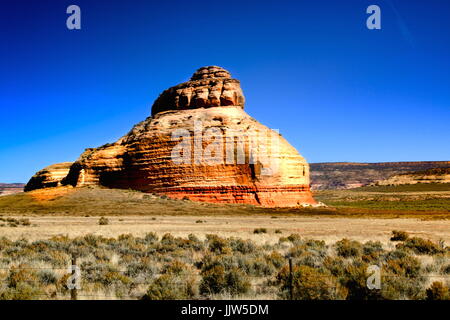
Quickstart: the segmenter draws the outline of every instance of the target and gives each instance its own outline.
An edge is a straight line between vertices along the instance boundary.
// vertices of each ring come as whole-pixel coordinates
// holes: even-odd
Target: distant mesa
[[[425,182],[449,182],[442,172],[439,168],[450,168],[450,161],[418,161],[416,162],[393,162],[371,163],[342,162],[328,163],[311,163],[311,186],[313,190],[340,189],[347,189],[377,184],[383,185],[390,184],[412,184],[418,181]],[[413,172],[421,174],[413,176],[409,178],[401,174],[408,174]],[[434,169],[438,170],[421,173],[420,172]]]
[[[387,179],[378,181],[372,184],[375,185],[402,185],[407,184],[430,183],[450,183],[450,165],[449,167],[433,168],[421,171],[401,173],[392,176]]]
[[[21,183],[0,183],[0,196],[10,195],[13,194],[23,192],[23,191],[25,184]]]
[[[170,88],[161,93],[152,106],[151,116],[134,126],[130,132],[114,143],[87,150],[74,162],[53,165],[36,173],[26,185],[25,190],[65,185],[71,185],[75,187],[98,185],[112,188],[133,189],[145,192],[164,194],[172,198],[221,203],[253,204],[269,207],[287,207],[316,204],[310,191],[309,166],[305,159],[279,134],[256,121],[244,111],[245,98],[238,80],[232,78],[229,72],[217,66],[199,68],[188,81]],[[186,160],[185,155],[191,156],[193,161],[174,161],[174,151],[182,145],[180,155]],[[276,163],[276,169],[266,162]],[[173,134],[182,132],[175,140]],[[216,161],[220,158],[233,161]],[[187,136],[183,132],[194,132]],[[195,134],[200,132],[200,138]]]

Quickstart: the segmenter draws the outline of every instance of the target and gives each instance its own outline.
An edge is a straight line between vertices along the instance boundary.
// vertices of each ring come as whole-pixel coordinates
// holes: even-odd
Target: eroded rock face
[[[28,182],[24,188],[24,191],[29,191],[42,188],[53,187],[61,186],[62,185],[61,181],[66,177],[73,163],[74,162],[62,162],[64,163],[59,163],[51,165],[37,172]]]
[[[192,200],[223,203],[242,203],[269,206],[293,206],[315,203],[309,189],[309,166],[303,157],[280,135],[256,121],[243,110],[245,100],[238,80],[232,79],[228,71],[214,66],[199,69],[189,81],[165,90],[153,104],[151,117],[134,126],[130,132],[115,143],[92,149],[87,149],[71,167],[63,183],[75,186],[98,185],[114,188],[129,188],[147,192],[162,193],[174,198],[187,198]]]
[[[228,71],[215,66],[201,68],[195,72],[189,81],[170,88],[164,91],[153,104],[152,109],[152,117],[160,112],[170,110],[177,110],[223,106],[234,106],[244,108],[245,99],[238,80],[232,79]]]

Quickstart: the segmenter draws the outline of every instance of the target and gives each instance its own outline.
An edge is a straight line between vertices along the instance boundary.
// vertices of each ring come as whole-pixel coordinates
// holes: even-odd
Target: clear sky
[[[0,111],[0,182],[26,182],[34,172],[53,163],[75,160],[85,149],[114,141],[150,114],[151,105],[161,91],[188,79],[198,67],[216,64],[227,69],[241,82],[247,102],[246,111],[262,123],[279,131],[310,162],[347,161],[367,162],[400,161],[450,160],[450,0],[413,0],[269,1],[260,0],[190,1],[33,0],[2,0],[0,4]],[[66,8],[73,3],[81,7],[81,30],[68,30]],[[368,30],[366,9],[371,3],[381,7],[381,30]]]

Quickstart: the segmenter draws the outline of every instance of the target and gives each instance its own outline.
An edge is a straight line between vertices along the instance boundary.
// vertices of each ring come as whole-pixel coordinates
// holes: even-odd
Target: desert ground
[[[243,216],[172,216],[156,215],[154,216],[108,216],[109,225],[99,225],[99,216],[80,217],[66,216],[26,216],[30,220],[31,226],[1,227],[1,235],[14,240],[22,238],[33,240],[45,239],[59,235],[66,235],[71,238],[91,234],[107,237],[117,237],[122,234],[131,234],[142,238],[147,232],[154,232],[160,236],[168,232],[175,236],[186,237],[190,234],[194,234],[200,238],[204,238],[206,234],[216,234],[222,237],[238,237],[244,239],[250,239],[257,243],[276,243],[280,236],[286,236],[295,233],[305,238],[320,239],[328,243],[345,238],[361,241],[379,241],[387,244],[392,230],[400,230],[408,232],[412,235],[429,239],[434,241],[443,240],[450,244],[449,220],[424,220],[405,218],[379,219],[375,218],[365,219],[311,216],[307,217]],[[256,228],[266,228],[268,233],[260,234],[253,233]],[[15,216],[16,220],[23,217]]]
[[[428,184],[423,186],[369,187],[347,190],[317,191],[314,197],[328,206],[317,208],[264,208],[246,205],[221,205],[181,200],[175,200],[162,196],[129,190],[98,188],[77,188],[59,187],[0,197],[0,234],[11,239],[25,238],[32,240],[43,239],[58,235],[66,235],[74,237],[92,234],[113,237],[129,233],[135,236],[142,236],[149,232],[154,232],[160,235],[170,232],[174,235],[184,237],[192,233],[199,237],[212,233],[227,237],[237,237],[254,240],[259,243],[276,242],[280,236],[296,233],[305,238],[312,238],[332,242],[338,239],[347,238],[360,241],[377,240],[386,243],[392,230],[402,230],[414,235],[436,241],[441,240],[450,243],[450,192],[448,184]],[[27,226],[7,223],[8,218],[30,220]],[[267,228],[267,234],[253,234],[255,228]],[[110,223],[100,226],[98,222],[101,216],[107,217]]]
[[[390,187],[350,190],[319,191],[314,197],[325,205],[317,208],[267,208],[245,205],[222,205],[170,199],[165,196],[134,191],[90,187],[80,188],[58,187],[0,197],[0,299],[71,299],[71,294],[67,288],[68,267],[75,254],[82,273],[82,288],[78,294],[78,299],[289,299],[288,258],[293,260],[293,299],[448,299],[449,274],[450,212],[448,187],[427,185],[420,188]],[[367,269],[372,263],[383,267],[383,288],[375,292],[366,288]]]

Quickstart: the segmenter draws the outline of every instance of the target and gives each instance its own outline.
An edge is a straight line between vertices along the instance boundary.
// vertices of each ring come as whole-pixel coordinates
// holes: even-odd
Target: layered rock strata
[[[236,203],[260,205],[270,207],[315,204],[309,188],[309,166],[303,157],[279,134],[256,121],[244,111],[245,100],[238,80],[232,79],[229,72],[219,67],[213,66],[201,68],[186,82],[165,90],[154,102],[150,117],[133,127],[131,131],[116,142],[93,149],[87,149],[71,166],[67,176],[62,179],[61,183],[75,186],[100,185],[112,188],[129,188],[146,192],[165,194],[174,198],[187,198],[193,200],[220,203]]]
[[[416,172],[406,173],[394,175],[384,180],[378,181],[373,185],[402,185],[407,184],[430,183],[450,183],[450,167],[445,168],[434,168],[422,171]]]
[[[67,175],[73,163],[74,162],[62,162],[64,163],[59,163],[51,165],[39,171],[34,175],[31,178],[25,186],[23,191],[29,191],[42,188],[53,187],[61,186],[61,182]]]

